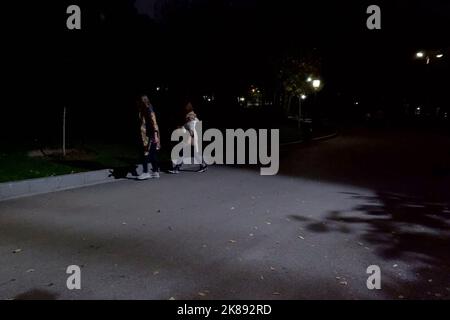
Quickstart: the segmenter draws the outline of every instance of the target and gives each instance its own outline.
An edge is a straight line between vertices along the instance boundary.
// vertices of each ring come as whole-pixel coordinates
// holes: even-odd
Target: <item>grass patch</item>
[[[96,144],[75,149],[71,149],[77,151],[68,154],[64,159],[61,155],[29,156],[30,149],[23,149],[17,148],[13,150],[2,151],[0,154],[0,182],[7,182],[69,174],[97,170],[120,167],[137,163],[139,156],[137,152],[133,147],[122,145],[107,145]]]
[[[2,153],[0,155],[0,182],[4,182],[45,177],[67,174],[84,171],[80,168],[75,168],[69,165],[65,165],[60,163],[55,163],[46,159],[33,158],[29,158],[26,151],[14,151],[16,152]]]

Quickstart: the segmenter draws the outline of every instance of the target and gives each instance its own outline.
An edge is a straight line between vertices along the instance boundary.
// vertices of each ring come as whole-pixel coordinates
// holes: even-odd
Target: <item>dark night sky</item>
[[[195,10],[186,9],[190,7],[203,13],[183,22],[182,26],[188,29],[198,24],[197,33],[207,32],[208,27],[215,31],[224,30],[229,34],[238,29],[235,34],[249,32],[262,34],[269,39],[272,34],[275,40],[282,36],[319,44],[332,45],[347,41],[350,36],[364,36],[357,41],[374,41],[373,34],[367,33],[365,23],[367,18],[366,9],[371,4],[378,4],[382,10],[382,30],[376,33],[382,35],[384,41],[402,42],[405,44],[418,45],[422,43],[431,44],[448,41],[448,30],[450,30],[450,1],[444,0],[380,0],[375,2],[367,0],[357,0],[341,1],[321,0],[309,1],[227,0],[212,1],[202,0],[136,0],[135,5],[139,13],[145,13],[152,18],[161,19],[161,8],[165,6],[176,7],[181,12],[179,16],[188,15]],[[208,8],[205,10],[198,10],[201,7]]]
[[[40,108],[32,108],[34,113],[45,119],[45,109],[60,108],[61,101],[91,110],[93,105],[112,109],[114,104],[121,109],[140,86],[166,81],[178,82],[181,86],[196,83],[200,91],[209,87],[228,88],[240,81],[244,84],[265,78],[273,58],[282,56],[284,52],[314,48],[318,48],[326,61],[324,73],[330,89],[364,93],[371,97],[385,90],[399,91],[395,80],[409,78],[405,72],[414,52],[419,49],[450,47],[450,0],[384,0],[376,1],[382,8],[382,31],[370,31],[366,29],[366,8],[374,1],[364,0],[335,1],[331,0],[300,1],[236,0],[136,0],[99,1],[85,0],[67,0],[56,5],[40,4],[27,11],[17,4],[9,16],[7,34],[10,45],[4,46],[9,56],[8,84],[16,87],[9,90],[15,100],[24,95]],[[65,25],[67,4],[79,4],[83,8],[84,28],[80,33],[67,32]],[[167,4],[176,10],[161,15],[163,4]],[[135,10],[157,19],[156,23],[149,18],[136,15]],[[22,110],[10,107],[7,112],[20,115]],[[418,91],[404,84],[404,91],[408,93]],[[448,77],[443,77],[439,85],[448,85]],[[106,15],[106,21],[99,20],[100,12]],[[191,10],[183,6],[192,1]]]
[[[139,13],[146,14],[150,16],[150,17],[154,17],[155,13],[154,7],[157,2],[161,0],[136,0],[136,1],[135,5],[138,10]]]

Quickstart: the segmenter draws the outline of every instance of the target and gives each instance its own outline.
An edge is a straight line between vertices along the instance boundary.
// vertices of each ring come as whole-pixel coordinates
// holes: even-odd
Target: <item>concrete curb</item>
[[[103,183],[112,182],[120,180],[111,176],[111,171],[108,169],[95,171],[72,174],[34,179],[20,181],[14,182],[0,183],[0,201],[8,200],[23,197],[36,195],[71,189]]]
[[[339,135],[336,131],[335,133],[329,135],[313,138],[312,141],[321,141],[333,138]],[[287,146],[292,145],[299,144],[304,142],[304,140],[299,140],[297,141],[289,142],[280,144],[280,146]]]
[[[330,139],[335,137],[339,135],[339,133],[337,132],[334,133],[329,135],[313,138],[315,139],[311,139],[314,141],[321,141]]]

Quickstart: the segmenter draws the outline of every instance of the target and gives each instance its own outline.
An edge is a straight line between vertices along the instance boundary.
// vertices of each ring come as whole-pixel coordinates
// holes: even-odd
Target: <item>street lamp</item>
[[[302,114],[302,100],[306,100],[308,95],[302,94],[301,93],[300,98],[298,101],[299,105],[298,113],[298,126],[299,130],[301,128]]]
[[[416,53],[416,58],[421,59],[426,58],[426,64],[429,64],[430,62],[430,57],[423,52],[421,51],[420,51]]]
[[[434,51],[428,52],[420,51],[415,54],[416,59],[426,59],[426,64],[430,64],[431,63],[433,59],[440,59],[444,57],[444,54],[443,54],[438,51]]]
[[[320,88],[321,84],[321,80],[313,80],[312,83],[313,88],[316,89]]]

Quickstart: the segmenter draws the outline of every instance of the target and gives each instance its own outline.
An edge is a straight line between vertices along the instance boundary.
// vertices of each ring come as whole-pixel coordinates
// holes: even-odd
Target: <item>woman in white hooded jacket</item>
[[[187,145],[193,148],[194,153],[193,157],[196,164],[200,164],[200,168],[196,172],[205,172],[207,169],[207,165],[201,155],[201,151],[199,148],[199,139],[197,131],[197,125],[200,121],[194,111],[191,103],[189,102],[185,107],[186,116],[185,117],[185,124],[181,129],[184,133],[188,131],[189,135],[187,142]],[[171,173],[178,174],[180,170],[183,163],[184,156],[172,160],[173,166],[173,170],[168,171]]]

